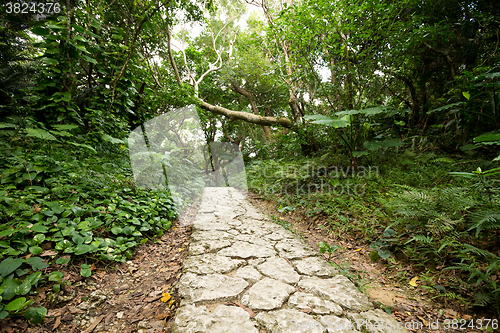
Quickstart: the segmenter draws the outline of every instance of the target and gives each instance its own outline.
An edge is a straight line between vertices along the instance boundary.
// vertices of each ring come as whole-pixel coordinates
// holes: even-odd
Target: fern
[[[475,293],[473,297],[474,301],[474,305],[480,306],[484,306],[483,307],[487,305],[491,302],[491,298],[489,294],[478,292],[479,293]]]
[[[459,220],[451,220],[445,216],[444,215],[440,217],[439,217],[429,220],[429,222],[426,226],[429,230],[430,228],[431,233],[435,235],[439,235],[446,234],[453,231],[456,227],[456,226],[461,223],[465,221],[461,219]]]
[[[476,238],[479,234],[483,229],[489,230],[490,229],[500,229],[500,212],[496,211],[488,210],[487,211],[483,211],[472,214],[471,219],[472,226],[468,230],[468,231],[476,229]]]
[[[453,292],[446,292],[444,293],[443,293],[431,298],[432,299],[434,299],[440,297],[444,297],[453,299],[457,299],[465,303],[467,303],[467,302],[464,298],[457,294]]]
[[[468,189],[461,187],[451,187],[443,189],[436,188],[428,189],[418,189],[404,185],[396,185],[403,191],[395,194],[394,199],[386,204],[387,207],[394,209],[395,213],[401,216],[419,221],[422,225],[431,224],[439,219],[443,222],[437,224],[441,226],[432,233],[439,234],[445,233],[451,230],[457,225],[463,222],[461,212],[470,208],[478,204],[474,200],[470,198]]]
[[[408,243],[412,241],[415,241],[427,244],[431,244],[433,240],[433,237],[425,236],[426,235],[422,235],[418,234],[420,235],[414,235],[412,239],[411,240],[406,243]]]
[[[494,254],[490,252],[465,243],[464,245],[463,243],[464,248],[465,249],[460,252],[465,253],[473,253],[479,256],[481,256],[485,258],[496,258],[500,259],[499,257]]]

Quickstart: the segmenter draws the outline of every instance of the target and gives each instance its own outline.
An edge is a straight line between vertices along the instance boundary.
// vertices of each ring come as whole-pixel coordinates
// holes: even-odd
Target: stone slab
[[[331,277],[335,276],[339,274],[337,270],[324,259],[320,257],[308,257],[298,260],[294,260],[293,263],[299,273],[306,275],[312,276],[325,277]]]
[[[368,299],[366,295],[362,293],[354,286],[352,282],[342,275],[337,276],[329,279],[323,279],[316,277],[304,278],[299,282],[298,286],[304,289],[308,292],[316,295],[324,299],[332,301],[337,304],[348,310],[355,311],[364,311],[373,309],[373,304]]]
[[[279,251],[279,256],[284,258],[291,259],[297,259],[312,256],[316,256],[319,254],[314,251],[307,245],[302,242],[296,239],[287,239],[279,242],[275,245],[275,249]]]
[[[340,318],[336,316],[332,315],[326,315],[318,317],[318,319],[323,325],[327,330],[328,333],[360,333],[360,331],[355,328],[354,324],[349,320],[345,318]]]
[[[262,274],[289,284],[294,284],[299,282],[300,276],[294,269],[285,259],[281,258],[268,258],[265,262],[257,266],[257,268]]]
[[[227,273],[237,268],[245,263],[245,260],[232,259],[228,257],[224,256],[220,256],[215,254],[210,253],[196,256],[191,256],[184,260],[184,271],[199,274],[207,274],[218,273],[222,274]]]
[[[246,234],[239,234],[234,237],[235,240],[242,241],[250,243],[261,246],[265,246],[270,247],[274,246],[275,242],[270,240],[268,240],[259,236]]]
[[[238,269],[234,275],[234,277],[242,278],[246,280],[247,282],[251,283],[255,283],[262,279],[263,277],[254,267],[250,266],[246,266]]]
[[[287,299],[291,293],[295,291],[295,288],[280,281],[265,277],[261,280],[253,285],[241,298],[241,303],[246,306],[254,310],[270,310],[280,308]]]
[[[200,230],[196,230],[192,232],[191,237],[191,241],[198,242],[198,241],[213,240],[228,240],[233,238],[233,235],[230,234],[226,232],[217,230],[204,231]]]
[[[327,332],[321,323],[315,320],[311,315],[292,309],[282,309],[282,310],[267,312],[260,312],[255,318],[262,328],[266,329],[269,333],[286,333],[297,332],[320,333],[325,333]]]
[[[322,299],[312,294],[300,292],[297,292],[289,297],[288,304],[289,308],[295,309],[303,311],[309,311],[314,314],[320,314],[324,315],[329,314],[341,315],[343,313],[342,308],[338,305],[330,301]]]
[[[193,223],[193,228],[196,230],[221,230],[225,231],[231,229],[232,227],[227,224],[223,223],[213,223],[197,221]]]
[[[178,288],[179,294],[183,299],[184,303],[213,302],[226,301],[235,299],[249,284],[244,280],[240,278],[234,278],[218,274],[211,274],[203,276],[200,276],[193,273],[185,273],[179,280]]]
[[[414,324],[410,322],[398,324],[398,321],[390,315],[384,311],[380,309],[372,310],[360,313],[349,313],[347,316],[351,321],[355,323],[355,327],[359,330],[363,329],[370,333],[409,333],[404,327],[405,324]],[[411,327],[418,331],[422,330],[423,326],[418,327]],[[415,322],[418,323],[422,322]]]
[[[272,232],[268,230],[267,230],[263,227],[250,225],[248,224],[242,223],[241,227],[240,225],[234,228],[239,231],[242,234],[247,234],[259,236],[259,237],[264,236]]]
[[[190,246],[189,247],[188,255],[198,255],[203,254],[209,252],[213,252],[229,246],[232,244],[229,240],[209,240],[207,241],[191,242]]]
[[[175,319],[172,328],[172,333],[199,333],[203,332],[212,333],[221,333],[225,332],[238,333],[244,332],[253,333],[258,333],[258,330],[254,322],[250,320],[250,315],[246,311],[239,307],[220,305],[215,309],[213,313],[210,313],[205,306],[200,306],[188,305],[182,307],[177,310]]]
[[[219,255],[226,256],[234,258],[240,258],[244,259],[253,258],[265,258],[275,256],[276,252],[271,248],[240,241],[237,241],[231,246],[223,249],[218,252]]]

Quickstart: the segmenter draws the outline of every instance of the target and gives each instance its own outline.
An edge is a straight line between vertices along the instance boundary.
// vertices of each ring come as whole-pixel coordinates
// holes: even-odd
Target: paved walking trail
[[[184,262],[183,274],[178,283],[178,291],[181,298],[181,305],[176,313],[172,332],[187,333],[223,333],[273,333],[306,332],[318,333],[345,332],[395,333],[408,331],[398,327],[396,320],[385,312],[374,308],[373,304],[345,277],[339,274],[318,252],[311,249],[309,245],[259,212],[235,188],[206,188],[193,227],[188,256]]]

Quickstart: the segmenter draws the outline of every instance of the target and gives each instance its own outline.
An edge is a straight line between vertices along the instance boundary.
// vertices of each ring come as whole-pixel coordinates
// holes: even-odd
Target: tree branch
[[[212,105],[203,101],[201,101],[199,106],[203,109],[211,112],[217,114],[223,115],[227,117],[232,120],[243,120],[243,121],[260,125],[268,125],[266,126],[280,125],[288,128],[293,126],[293,122],[287,118],[278,118],[266,116],[255,115],[251,113],[238,111],[234,111],[227,109],[223,107]]]

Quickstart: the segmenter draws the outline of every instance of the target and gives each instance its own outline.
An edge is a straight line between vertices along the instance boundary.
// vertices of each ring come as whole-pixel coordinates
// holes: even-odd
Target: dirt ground
[[[69,333],[110,333],[114,332],[127,333],[168,333],[179,301],[174,287],[181,273],[183,261],[187,254],[191,231],[190,227],[181,227],[179,220],[160,239],[152,240],[138,247],[132,259],[122,264],[113,263],[106,265],[99,263],[92,265],[92,276],[83,281],[78,271],[79,263],[59,268],[65,275],[64,280],[72,283],[58,293],[53,293],[51,284],[39,289],[34,302],[45,306],[48,310],[47,318],[38,326],[28,325],[23,318],[7,318],[0,323],[1,332],[15,333],[19,332],[40,333],[50,332]],[[313,224],[307,223],[300,213],[278,213],[275,203],[263,200],[257,195],[249,193],[249,200],[264,213],[289,222],[293,225],[292,230],[307,241],[315,249],[319,251],[318,242],[323,241],[330,245],[337,244],[342,248],[329,257],[325,255],[328,260],[346,269],[344,272],[382,308],[392,313],[398,321],[405,323],[423,323],[423,327],[406,327],[412,332],[464,332],[464,329],[437,329],[432,323],[466,319],[482,319],[477,315],[459,307],[434,302],[427,296],[422,288],[398,284],[393,278],[395,272],[388,269],[387,265],[382,262],[372,262],[369,257],[370,248],[347,238],[341,239],[328,233],[325,229],[319,227],[320,220]],[[180,219],[187,223],[194,218],[198,205],[194,204]],[[467,328],[466,332],[476,332]]]

